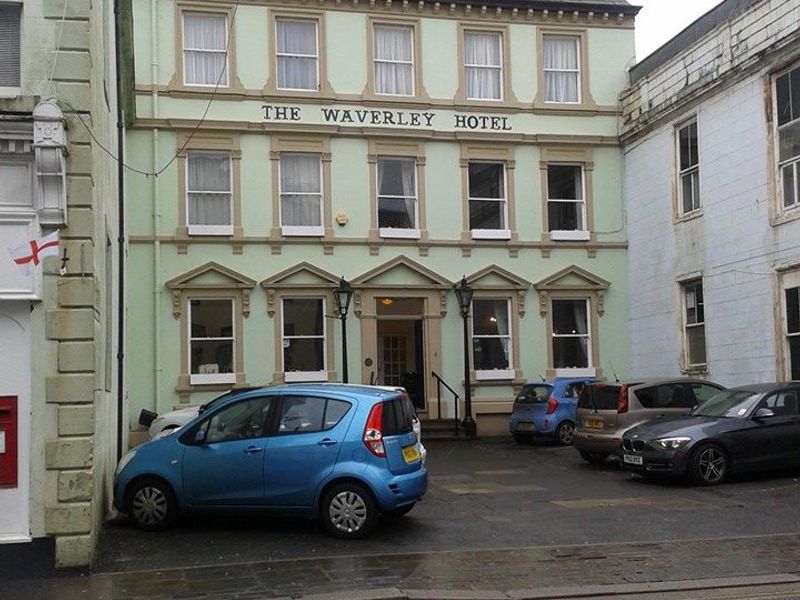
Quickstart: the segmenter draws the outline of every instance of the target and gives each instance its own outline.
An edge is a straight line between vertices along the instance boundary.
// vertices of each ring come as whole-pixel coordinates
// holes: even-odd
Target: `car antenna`
[[[538,373],[539,377],[543,383],[544,382],[547,380],[541,375],[543,374],[539,373]]]
[[[609,365],[612,372],[614,376],[616,384],[620,382],[620,380],[613,366],[613,362],[609,361]]]

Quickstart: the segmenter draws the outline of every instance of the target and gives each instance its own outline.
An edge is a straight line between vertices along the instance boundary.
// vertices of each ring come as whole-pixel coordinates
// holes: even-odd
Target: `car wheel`
[[[128,494],[127,511],[128,515],[137,527],[143,530],[150,531],[162,530],[170,526],[174,521],[177,515],[177,502],[170,486],[163,481],[158,479],[148,478],[135,481]]]
[[[404,516],[410,512],[415,506],[415,503],[413,503],[408,505],[398,508],[389,512],[385,513],[385,516],[392,518],[399,518]]]
[[[704,444],[693,453],[690,464],[690,474],[691,478],[695,483],[708,486],[722,483],[728,474],[728,460],[727,456],[722,448],[715,444]]]
[[[600,465],[604,464],[608,456],[607,454],[597,452],[581,451],[580,450],[580,454],[583,459],[590,464],[595,465]]]
[[[348,482],[333,486],[323,497],[321,508],[321,518],[328,532],[338,537],[352,539],[362,538],[371,531],[377,522],[378,514],[377,505],[371,494],[363,485]]]
[[[518,444],[529,445],[533,442],[531,436],[517,433],[514,433],[513,436],[514,439]]]
[[[575,428],[574,424],[569,421],[564,421],[559,424],[555,431],[555,441],[560,445],[566,445],[564,446],[572,445],[574,436]]]

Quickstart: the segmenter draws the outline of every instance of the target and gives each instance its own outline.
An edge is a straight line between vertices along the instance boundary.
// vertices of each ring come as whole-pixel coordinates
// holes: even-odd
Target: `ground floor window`
[[[706,351],[704,317],[704,305],[702,281],[698,280],[690,282],[682,283],[682,288],[684,307],[684,344],[687,366],[706,365]]]
[[[284,376],[286,381],[321,381],[327,379],[325,356],[325,344],[324,302],[323,298],[284,298],[282,304],[283,308],[282,339]]]
[[[235,338],[233,313],[234,309],[234,299],[200,299],[194,298],[189,300],[189,322],[190,372],[192,384],[226,384],[235,382],[234,355]]]
[[[785,288],[786,316],[786,332],[787,360],[790,378],[792,380],[800,380],[800,287]]]
[[[510,300],[506,298],[482,298],[473,300],[473,364],[477,379],[488,379],[511,378],[514,374],[513,370],[510,319]]]
[[[592,366],[592,354],[589,315],[589,299],[585,298],[578,299],[552,299],[552,343],[553,365],[555,369],[586,369]]]

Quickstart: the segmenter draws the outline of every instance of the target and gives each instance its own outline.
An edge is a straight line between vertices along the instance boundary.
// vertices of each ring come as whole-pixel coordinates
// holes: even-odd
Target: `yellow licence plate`
[[[420,454],[416,446],[409,446],[402,449],[405,462],[408,463],[414,462],[420,460]]]
[[[584,420],[584,424],[585,428],[590,429],[603,429],[604,423],[603,419],[590,418]]]

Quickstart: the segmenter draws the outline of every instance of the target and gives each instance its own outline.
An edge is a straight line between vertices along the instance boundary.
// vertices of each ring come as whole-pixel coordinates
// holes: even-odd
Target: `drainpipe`
[[[125,419],[124,412],[124,361],[125,317],[125,227],[124,178],[125,174],[124,163],[124,140],[125,136],[123,94],[121,79],[120,16],[120,0],[116,0],[114,4],[115,26],[115,57],[116,83],[117,153],[117,187],[118,199],[117,203],[118,223],[118,301],[117,374],[117,429],[116,436],[117,462],[121,459],[123,451]],[[105,285],[111,285],[110,281]]]
[[[154,377],[153,410],[157,412],[160,402],[160,374],[161,370],[160,347],[160,305],[162,292],[160,282],[160,211],[158,178],[153,174],[152,179],[152,192],[153,208],[152,221],[154,240],[154,256],[153,260],[154,278],[153,300],[154,304],[153,377]],[[151,24],[151,72],[152,96],[152,117],[155,121],[159,118],[158,103],[158,37],[157,0],[150,0]],[[153,129],[152,146],[152,172],[156,173],[159,169],[159,130],[157,126]]]

